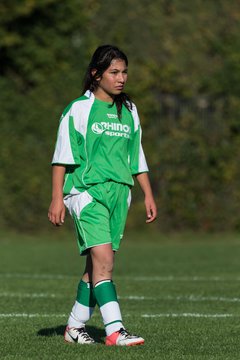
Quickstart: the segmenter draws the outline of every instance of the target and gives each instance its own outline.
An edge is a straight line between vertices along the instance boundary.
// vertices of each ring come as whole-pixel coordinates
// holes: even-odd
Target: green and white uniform
[[[52,165],[66,165],[66,171],[63,191],[65,204],[73,217],[77,230],[80,253],[85,253],[88,248],[105,243],[112,243],[113,251],[118,249],[124,228],[130,199],[130,188],[134,184],[132,175],[149,171],[147,166],[141,143],[141,128],[135,104],[131,112],[123,105],[121,119],[118,118],[116,105],[95,99],[93,92],[87,91],[83,96],[73,101],[64,111],[60,121],[56,145]]]

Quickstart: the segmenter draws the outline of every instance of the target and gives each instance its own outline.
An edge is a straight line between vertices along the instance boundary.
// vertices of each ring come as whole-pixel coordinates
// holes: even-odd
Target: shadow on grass
[[[55,327],[49,328],[45,328],[41,329],[37,332],[37,336],[51,337],[52,336],[63,336],[65,331],[66,325],[60,325]],[[95,341],[99,343],[103,343],[104,342],[103,338],[106,336],[104,330],[93,326],[87,326],[87,332],[88,330],[90,336],[94,338]]]

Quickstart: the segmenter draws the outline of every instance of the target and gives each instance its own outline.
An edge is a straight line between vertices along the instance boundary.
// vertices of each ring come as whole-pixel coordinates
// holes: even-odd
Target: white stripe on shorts
[[[93,201],[93,197],[86,191],[76,195],[71,196],[67,195],[64,199],[64,203],[65,205],[68,209],[72,217],[74,212],[78,218],[80,218],[80,214],[83,209],[89,204]]]

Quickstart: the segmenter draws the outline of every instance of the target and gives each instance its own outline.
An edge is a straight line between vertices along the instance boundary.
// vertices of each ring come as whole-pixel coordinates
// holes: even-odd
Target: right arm
[[[54,225],[59,226],[63,224],[64,223],[65,213],[65,206],[63,200],[63,189],[64,177],[66,169],[65,166],[61,165],[53,165],[52,168],[52,200],[49,208],[48,215],[49,221]]]

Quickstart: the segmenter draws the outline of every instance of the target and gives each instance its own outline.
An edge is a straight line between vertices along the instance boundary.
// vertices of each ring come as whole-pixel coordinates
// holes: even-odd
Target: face
[[[94,92],[96,97],[104,101],[111,101],[114,96],[119,94],[123,91],[125,83],[126,83],[127,79],[127,67],[125,61],[121,59],[116,59],[112,60],[111,64],[103,74],[99,81],[98,87],[96,91]]]

